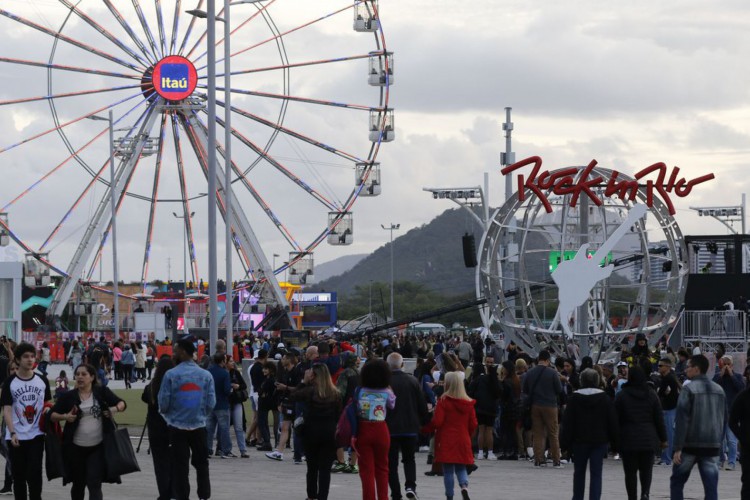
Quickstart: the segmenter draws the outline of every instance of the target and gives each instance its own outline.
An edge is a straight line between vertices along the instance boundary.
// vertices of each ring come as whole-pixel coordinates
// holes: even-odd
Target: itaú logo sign
[[[186,58],[179,56],[168,56],[157,63],[154,67],[152,79],[154,88],[159,95],[169,101],[180,101],[190,96],[195,89],[197,84],[197,73],[193,64]]]

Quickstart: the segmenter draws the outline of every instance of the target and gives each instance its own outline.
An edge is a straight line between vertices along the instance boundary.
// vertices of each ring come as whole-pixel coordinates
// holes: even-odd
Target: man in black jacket
[[[740,461],[742,470],[741,483],[742,481],[741,500],[750,500],[750,387],[741,392],[735,399],[731,409],[728,424],[730,429],[738,439],[742,448],[743,452],[740,456]]]
[[[428,416],[427,404],[419,383],[415,377],[403,372],[403,357],[397,353],[391,353],[387,358],[387,363],[392,373],[391,387],[396,397],[395,407],[387,412],[386,421],[389,429],[391,440],[389,454],[389,483],[392,500],[402,499],[398,469],[399,451],[401,454],[405,477],[405,497],[411,499],[418,498],[416,492],[416,473],[415,454],[418,444],[417,438],[421,425],[427,422]]]
[[[669,358],[665,357],[660,359],[658,366],[658,371],[660,376],[658,380],[657,392],[663,413],[667,436],[667,448],[663,449],[661,454],[660,465],[671,465],[672,461],[674,433],[674,427],[677,402],[680,390],[680,385],[672,368],[672,363]]]

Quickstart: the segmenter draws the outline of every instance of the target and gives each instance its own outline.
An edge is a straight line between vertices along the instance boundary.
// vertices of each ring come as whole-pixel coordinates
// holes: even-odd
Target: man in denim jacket
[[[173,496],[178,500],[187,500],[190,494],[189,473],[190,454],[197,474],[197,492],[200,499],[210,499],[210,486],[206,424],[207,417],[217,403],[213,378],[209,372],[199,367],[193,360],[195,346],[188,339],[182,339],[175,344],[174,355],[177,366],[165,373],[158,396],[159,410],[168,424],[172,467]]]
[[[719,473],[718,462],[727,420],[726,399],[723,389],[706,376],[709,364],[708,359],[702,355],[693,355],[687,363],[686,373],[690,381],[684,385],[677,404],[676,413],[674,443],[673,470],[670,482],[671,500],[682,500],[684,485],[688,480],[692,467],[697,463],[703,483],[706,500],[718,500],[718,479]]]

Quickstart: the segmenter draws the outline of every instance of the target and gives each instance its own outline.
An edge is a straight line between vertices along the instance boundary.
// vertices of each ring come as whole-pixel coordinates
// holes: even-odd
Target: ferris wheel
[[[10,236],[27,255],[27,277],[42,285],[49,283],[50,270],[63,276],[47,315],[61,315],[77,284],[94,280],[113,222],[110,200],[114,199],[120,252],[145,286],[154,262],[165,262],[174,242],[186,241],[188,278],[197,283],[204,268],[202,231],[197,227],[205,213],[209,154],[207,32],[206,20],[194,14],[205,8],[202,0],[133,0],[129,1],[61,0],[40,6],[33,2],[20,13],[0,8],[0,24],[10,40],[0,48],[0,71],[6,84],[0,91],[0,156],[5,174],[0,197],[0,235]],[[277,305],[287,303],[273,275],[284,272],[292,283],[310,283],[314,276],[313,251],[322,243],[348,246],[354,239],[353,206],[359,197],[374,197],[381,193],[381,171],[377,159],[381,144],[395,139],[393,108],[389,107],[390,87],[393,83],[393,55],[387,48],[377,0],[326,2],[319,0],[246,0],[232,2],[231,21],[217,11],[217,22],[230,23],[230,107],[222,98],[225,85],[217,84],[216,180],[218,209],[226,223],[224,178],[227,146],[231,146],[232,240],[246,280],[261,285],[259,293]],[[270,264],[270,247],[289,249],[280,266]],[[220,83],[225,75],[224,57],[218,56],[215,68]],[[222,52],[225,37],[216,37],[217,54]],[[231,144],[222,139],[229,128]],[[232,126],[224,121],[228,108]],[[110,176],[110,158],[116,159]]]

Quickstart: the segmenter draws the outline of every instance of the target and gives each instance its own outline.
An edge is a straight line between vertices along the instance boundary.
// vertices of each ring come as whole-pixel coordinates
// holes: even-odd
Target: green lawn
[[[142,427],[145,423],[147,410],[147,405],[141,401],[141,396],[144,388],[140,385],[138,388],[130,389],[117,389],[113,391],[116,395],[124,400],[127,404],[127,408],[126,412],[116,415],[116,420],[119,425],[138,427]],[[252,420],[252,410],[249,402],[245,402],[245,407],[246,419]]]

